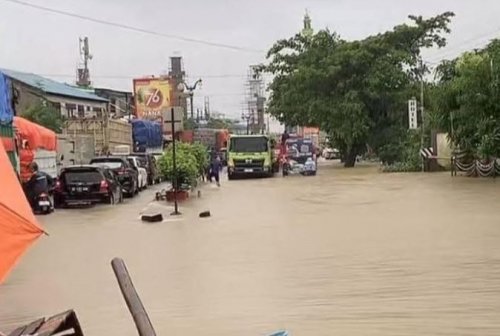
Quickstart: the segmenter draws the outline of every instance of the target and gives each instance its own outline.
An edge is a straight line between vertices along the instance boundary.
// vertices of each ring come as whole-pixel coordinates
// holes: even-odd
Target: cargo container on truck
[[[198,142],[202,144],[208,148],[212,150],[219,151],[223,148],[227,147],[227,143],[229,136],[228,130],[222,129],[198,128],[193,131],[193,142]]]
[[[110,153],[114,147],[121,145],[127,145],[132,147],[132,126],[127,121],[111,119],[70,119],[64,122],[63,134],[71,135],[75,136],[80,134],[93,136],[94,141],[95,155],[105,155]]]
[[[133,148],[134,152],[150,153],[163,152],[163,135],[161,125],[160,123],[148,120],[136,119],[131,121],[132,128]]]

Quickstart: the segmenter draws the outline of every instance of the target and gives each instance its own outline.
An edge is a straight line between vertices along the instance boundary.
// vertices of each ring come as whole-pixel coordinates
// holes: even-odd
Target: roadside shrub
[[[174,189],[188,189],[192,186],[196,185],[197,178],[199,175],[198,163],[192,146],[185,144],[176,145],[176,151],[177,185],[173,185]],[[175,179],[173,168],[173,155],[172,146],[169,146],[160,159],[159,165],[162,173],[167,179],[174,183]]]
[[[417,172],[421,170],[422,164],[420,153],[420,143],[421,141],[419,132],[409,131],[399,146],[397,146],[399,149],[399,158],[397,162],[392,162],[391,164],[387,164],[383,166],[382,171],[390,173],[393,172]]]
[[[207,149],[203,144],[199,143],[195,143],[191,145],[192,149],[192,151],[197,161],[197,164],[200,174],[204,173],[206,167],[208,166],[209,162],[207,151]]]

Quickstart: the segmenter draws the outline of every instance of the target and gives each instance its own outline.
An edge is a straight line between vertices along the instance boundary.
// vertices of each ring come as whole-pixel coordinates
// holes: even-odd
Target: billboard
[[[134,79],[133,83],[134,85],[134,98],[137,118],[142,119],[157,119],[162,117],[162,110],[171,106],[171,101],[172,87],[170,82],[168,79],[156,78],[144,78],[142,79]]]

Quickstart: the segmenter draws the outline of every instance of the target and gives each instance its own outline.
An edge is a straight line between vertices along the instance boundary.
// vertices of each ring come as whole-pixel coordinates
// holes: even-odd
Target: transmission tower
[[[89,62],[93,57],[90,52],[88,37],[80,38],[79,37],[80,63],[77,68],[77,77],[76,84],[81,87],[88,87],[91,85],[89,67],[88,68]]]

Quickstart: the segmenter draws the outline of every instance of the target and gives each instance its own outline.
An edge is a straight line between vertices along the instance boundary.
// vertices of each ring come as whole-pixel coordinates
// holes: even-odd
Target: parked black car
[[[80,166],[71,166],[62,169],[59,176],[54,189],[54,207],[60,207],[71,204],[86,203],[104,203],[113,204],[123,202],[123,197],[122,188],[115,173],[110,169],[98,166],[86,165]]]
[[[137,156],[143,158],[146,160],[146,168],[148,175],[148,185],[156,184],[161,182],[161,176],[156,158],[153,154],[146,153],[142,153],[138,152],[140,153],[135,153],[132,155]]]
[[[114,156],[107,156],[105,157],[97,157],[91,160],[90,163],[92,165],[97,165],[102,167],[106,167],[114,171],[114,172],[118,177],[118,179],[122,187],[123,192],[128,196],[133,197],[139,192],[138,175],[138,171],[132,167],[126,159],[126,157]]]

